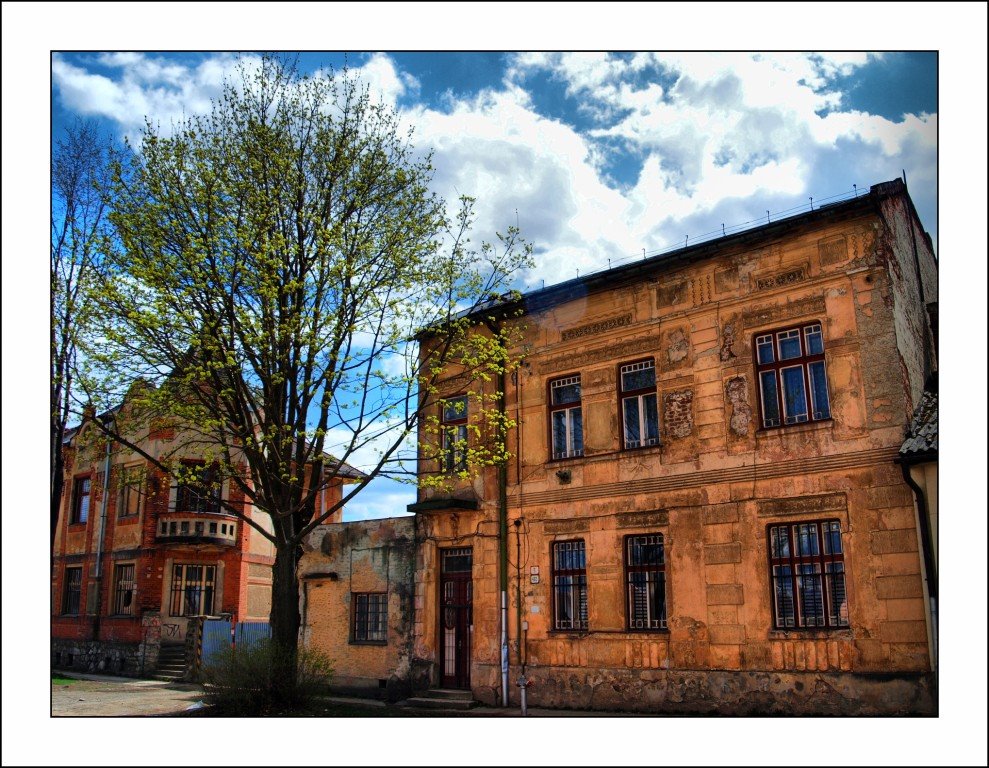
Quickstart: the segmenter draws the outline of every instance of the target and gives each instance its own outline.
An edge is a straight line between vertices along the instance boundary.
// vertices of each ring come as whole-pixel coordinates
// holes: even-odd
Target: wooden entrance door
[[[471,548],[440,550],[441,564],[440,593],[440,648],[441,686],[468,689],[470,685],[470,654],[472,627],[472,581],[471,577],[472,555]]]

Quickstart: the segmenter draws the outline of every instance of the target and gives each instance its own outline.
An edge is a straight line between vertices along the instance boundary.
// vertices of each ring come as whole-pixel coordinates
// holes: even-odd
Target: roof
[[[827,222],[872,211],[884,198],[905,194],[915,218],[917,216],[902,179],[894,179],[871,186],[868,194],[859,194],[850,199],[827,204],[810,210],[733,233],[705,240],[627,264],[606,269],[514,296],[510,295],[486,297],[476,306],[455,315],[453,319],[468,317],[480,317],[485,313],[507,315],[520,309],[527,313],[540,311],[600,289],[639,282],[643,277],[707,259],[722,253],[726,247],[737,246],[752,247],[760,243],[773,240],[799,227]]]
[[[938,452],[938,396],[935,382],[933,387],[929,386],[924,392],[920,402],[915,411],[908,430],[908,436],[899,449],[899,455],[904,458],[925,457]]]
[[[333,472],[335,476],[345,478],[359,480],[364,479],[367,475],[363,472],[350,465],[340,460],[323,450],[324,462],[324,466]]]

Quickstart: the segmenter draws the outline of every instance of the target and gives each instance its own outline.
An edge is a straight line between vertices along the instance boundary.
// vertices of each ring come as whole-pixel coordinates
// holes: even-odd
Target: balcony
[[[196,512],[171,512],[161,516],[157,524],[156,537],[157,542],[212,544],[224,546],[236,546],[238,523],[227,515]]]

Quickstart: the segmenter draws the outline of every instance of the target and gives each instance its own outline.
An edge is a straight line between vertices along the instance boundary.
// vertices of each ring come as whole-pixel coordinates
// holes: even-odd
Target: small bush
[[[297,653],[297,673],[294,681],[290,672],[292,656],[269,639],[264,639],[249,646],[231,647],[217,653],[211,658],[209,666],[203,669],[204,701],[228,715],[260,715],[284,713],[307,706],[328,684],[333,672],[329,658],[314,649],[300,648]]]

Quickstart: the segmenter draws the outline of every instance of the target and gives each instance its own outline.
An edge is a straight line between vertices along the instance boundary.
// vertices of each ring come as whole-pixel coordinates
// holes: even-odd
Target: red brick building
[[[62,505],[55,542],[52,578],[52,660],[55,667],[148,676],[157,670],[161,646],[171,658],[183,647],[189,616],[229,614],[233,621],[268,621],[271,604],[271,571],[275,550],[267,539],[219,503],[221,498],[262,527],[268,527],[268,515],[253,508],[229,477],[215,483],[216,471],[176,429],[149,429],[136,439],[143,450],[157,459],[169,453],[202,482],[178,482],[138,453],[114,442],[108,447],[93,425],[70,432],[65,442],[66,468]],[[328,487],[317,500],[317,513],[340,500],[341,484]],[[338,522],[343,512],[339,509],[327,522]],[[345,466],[345,474],[361,474]]]

